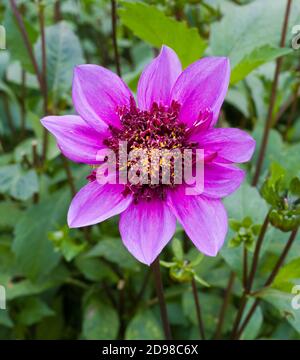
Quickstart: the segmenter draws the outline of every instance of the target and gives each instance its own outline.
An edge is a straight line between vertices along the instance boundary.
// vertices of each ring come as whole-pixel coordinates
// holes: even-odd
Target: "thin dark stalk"
[[[55,23],[60,21],[62,19],[61,12],[60,4],[60,0],[56,0],[54,6],[54,21]]]
[[[157,295],[159,301],[161,318],[163,326],[165,336],[166,340],[172,340],[171,331],[169,322],[168,317],[166,304],[165,300],[163,287],[161,274],[160,270],[159,257],[157,257],[157,259],[151,264],[151,268],[153,275],[154,278]]]
[[[20,100],[21,108],[21,138],[23,138],[24,137],[26,120],[26,105],[25,101],[26,97],[26,73],[22,68],[21,90],[21,102]]]
[[[224,322],[226,313],[229,303],[230,298],[236,275],[233,271],[230,274],[229,280],[227,286],[225,293],[224,300],[220,310],[217,327],[215,335],[215,339],[219,339],[222,333],[222,329]]]
[[[254,279],[257,269],[259,258],[260,252],[262,245],[269,223],[269,212],[265,218],[265,219],[261,229],[260,232],[255,248],[253,258],[252,264],[247,284],[246,289],[247,294],[251,291]]]
[[[4,109],[6,114],[8,126],[13,136],[15,133],[15,128],[12,115],[11,112],[9,101],[7,96],[4,93],[3,97],[3,101]]]
[[[33,196],[33,204],[37,204],[39,201],[39,193],[34,193]]]
[[[292,232],[289,239],[284,248],[277,262],[270,275],[266,281],[264,285],[264,287],[268,287],[272,284],[282,265],[297,235],[298,229],[297,229],[293,231]],[[237,332],[236,336],[237,340],[241,335],[245,329],[252,317],[256,309],[260,302],[260,299],[257,298],[250,309],[238,332]]]
[[[269,218],[268,213],[263,224],[255,247],[252,264],[248,280],[241,299],[239,309],[237,314],[235,320],[231,336],[233,338],[235,338],[240,324],[241,319],[242,319],[245,308],[247,304],[247,296],[251,290],[253,283],[258,264],[259,256],[261,248],[266,232],[269,222]]]
[[[243,285],[245,289],[247,285],[248,271],[248,251],[244,243],[243,250]]]
[[[200,304],[199,297],[198,293],[195,279],[193,277],[191,284],[192,282],[192,287],[194,300],[195,304],[196,311],[198,324],[199,329],[199,333],[202,340],[205,340],[205,333],[203,321],[201,313],[201,308]]]
[[[48,114],[48,98],[47,75],[47,69],[46,48],[45,27],[44,6],[44,5],[40,0],[39,5],[39,19],[41,35],[42,60],[42,71],[43,93],[43,97],[44,115]],[[45,161],[47,156],[48,144],[48,140],[49,134],[48,132],[45,128],[43,134],[42,157],[42,161]]]
[[[47,115],[47,103],[48,105],[46,83],[44,79],[46,78],[46,73],[41,74],[39,70],[38,64],[34,54],[33,48],[29,39],[22,16],[16,4],[15,0],[10,0],[11,7],[19,28],[26,48],[30,59],[32,64],[39,83],[40,89],[43,94],[44,104],[44,110]],[[44,64],[46,56],[45,51],[45,37],[44,30],[45,26],[44,25],[43,6],[40,6],[39,16],[41,28],[42,43],[42,47],[43,55],[42,54],[43,62],[43,70],[45,69]],[[47,150],[48,136],[46,129],[44,130],[43,147],[43,159],[45,158]]]
[[[76,193],[76,188],[74,182],[74,181],[70,167],[67,159],[63,156],[62,155],[63,166],[65,170],[67,176],[67,180],[70,188],[71,194],[74,197]]]
[[[32,142],[32,150],[33,166],[34,168],[38,168],[40,164],[39,162],[39,158],[37,148],[37,143],[34,139]]]
[[[22,157],[22,163],[24,164],[29,168],[31,168],[32,165],[29,160],[25,152],[24,154],[23,152]]]
[[[120,59],[118,50],[117,39],[117,21],[116,6],[116,2],[115,0],[111,0],[111,12],[112,30],[113,44],[114,52],[115,62],[117,73],[121,78],[121,72]]]
[[[247,296],[246,292],[243,292],[239,305],[239,307],[234,323],[231,335],[231,339],[234,339],[236,336],[244,311],[245,308],[247,303]]]
[[[279,78],[280,73],[283,59],[281,56],[276,62],[276,67],[272,86],[270,102],[266,121],[262,140],[257,161],[256,168],[252,183],[253,187],[257,185],[259,177],[262,167],[265,155],[267,148],[269,136],[269,133],[273,123],[273,115],[276,98]],[[287,0],[287,4],[285,14],[282,30],[280,46],[283,47],[285,46],[288,23],[292,1],[293,0]]]
[[[103,280],[102,285],[103,288],[107,296],[111,302],[113,306],[113,307],[117,309],[118,305],[114,297],[113,292],[112,292],[110,287],[108,285],[105,280]]]
[[[38,66],[36,59],[34,55],[33,49],[28,36],[22,17],[20,12],[16,4],[15,0],[10,0],[11,7],[21,33],[26,48],[28,52],[28,54],[32,64],[40,86],[41,91],[43,88],[43,82]]]
[[[117,288],[119,292],[119,299],[118,308],[120,321],[120,325],[119,334],[121,339],[124,338],[125,330],[126,328],[124,320],[125,308],[125,287],[126,283],[124,279],[120,279],[118,283]]]

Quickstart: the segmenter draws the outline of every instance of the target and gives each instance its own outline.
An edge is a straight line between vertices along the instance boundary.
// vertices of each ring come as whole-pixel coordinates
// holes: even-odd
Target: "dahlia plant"
[[[111,71],[96,65],[80,65],[75,68],[73,82],[73,104],[78,115],[50,116],[44,117],[40,122],[55,136],[59,148],[66,157],[76,162],[88,164],[94,166],[88,178],[89,182],[77,193],[70,206],[68,214],[69,227],[83,227],[101,222],[115,215],[120,214],[119,228],[124,245],[133,256],[141,262],[150,265],[157,257],[175,233],[176,221],[180,223],[191,240],[199,251],[209,256],[215,256],[223,245],[227,230],[227,215],[221,200],[236,190],[244,180],[245,172],[233,164],[247,162],[251,157],[255,147],[255,142],[251,136],[239,129],[215,127],[228,87],[230,75],[230,67],[228,57],[207,57],[199,60],[182,70],[181,64],[175,52],[167,46],[163,46],[159,55],[145,68],[139,80],[137,90],[137,101],[122,79]],[[172,173],[170,183],[164,184],[160,176],[158,183],[131,183],[128,178],[126,183],[112,183],[99,181],[95,168],[101,168],[107,159],[99,159],[98,153],[107,149],[117,154],[116,167],[121,168],[119,142],[126,142],[126,152],[141,148],[146,151],[179,149],[181,153],[189,149],[195,150],[202,149],[203,157],[204,182],[201,191],[187,180],[178,185]],[[126,166],[129,170],[134,164],[129,161]],[[187,191],[190,187],[195,189],[191,194]]]

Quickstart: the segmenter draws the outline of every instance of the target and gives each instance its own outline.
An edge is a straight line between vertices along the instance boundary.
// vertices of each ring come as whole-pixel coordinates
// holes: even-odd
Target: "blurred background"
[[[0,59],[0,294],[0,339],[163,339],[163,334],[153,280],[148,267],[137,262],[125,249],[119,235],[117,217],[84,229],[69,229],[66,222],[67,210],[72,197],[85,183],[90,170],[86,165],[72,163],[61,156],[53,137],[44,132],[39,120],[46,114],[64,115],[74,112],[71,96],[72,74],[74,65],[86,63],[98,64],[120,73],[134,93],[141,70],[158,52],[163,43],[176,51],[185,67],[205,55],[221,55],[230,57],[232,72],[229,91],[217,126],[243,128],[254,136],[259,147],[270,101],[276,58],[284,56],[280,72],[269,142],[257,189],[250,185],[257,158],[257,152],[251,163],[244,165],[249,177],[239,191],[225,200],[231,226],[223,249],[216,258],[205,257],[194,248],[178,225],[174,240],[163,250],[161,268],[173,337],[177,339],[200,339],[193,287],[196,283],[206,338],[230,338],[235,318],[243,291],[243,273],[246,250],[249,264],[261,226],[269,209],[277,206],[260,189],[268,173],[294,178],[300,175],[300,128],[299,83],[300,51],[298,46],[300,18],[300,2],[293,0],[284,46],[279,46],[287,0],[222,1],[218,0],[189,1],[177,0],[162,1],[52,0],[34,1],[30,0],[0,1],[1,42]],[[297,209],[293,225],[287,229],[277,219],[267,230],[254,285],[258,292],[249,298],[248,309],[257,297],[261,300],[241,338],[300,339],[300,309],[292,305],[292,289],[300,280],[300,238],[299,234],[281,269],[270,286],[261,290],[266,278],[276,263],[289,236],[287,231],[298,226],[299,214]],[[225,294],[229,294],[226,310],[222,315]],[[299,187],[295,195],[300,198]],[[296,200],[293,210],[299,205]]]

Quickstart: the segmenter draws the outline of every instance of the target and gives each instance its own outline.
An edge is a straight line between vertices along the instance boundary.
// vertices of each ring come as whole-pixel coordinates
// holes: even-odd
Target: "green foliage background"
[[[6,27],[7,50],[0,50],[0,282],[6,288],[7,310],[0,310],[0,339],[163,339],[155,289],[147,267],[139,263],[125,250],[120,238],[116,218],[83,230],[69,230],[66,224],[66,215],[71,195],[65,164],[51,136],[46,162],[41,166],[34,157],[33,148],[37,147],[38,156],[42,154],[43,129],[38,120],[44,115],[42,94],[22,37],[13,15],[9,0],[0,4],[0,23]],[[185,258],[192,261],[191,273],[196,278],[207,338],[214,338],[225,290],[231,272],[237,273],[221,334],[221,338],[229,338],[242,293],[243,246],[237,233],[250,218],[249,263],[257,237],[254,225],[261,225],[271,205],[262,198],[260,188],[275,161],[289,178],[300,176],[300,108],[298,103],[291,126],[286,128],[295,92],[299,90],[299,53],[291,48],[292,26],[300,23],[300,3],[294,0],[290,18],[286,48],[279,48],[280,38],[286,0],[258,0],[250,1],[210,0],[196,1],[190,0],[119,1],[117,36],[123,77],[134,92],[141,70],[153,57],[162,44],[168,45],[176,51],[185,67],[203,55],[222,55],[230,58],[232,68],[231,83],[218,125],[242,128],[250,132],[257,141],[258,152],[268,108],[276,58],[284,55],[284,63],[280,76],[274,114],[276,121],[272,130],[258,188],[250,186],[258,154],[245,166],[249,178],[237,192],[224,201],[232,223],[224,248],[216,258],[201,257],[186,239],[179,226],[174,239],[166,248],[161,256],[164,285],[172,331],[176,339],[199,339],[199,334],[190,278],[181,274]],[[115,70],[111,22],[111,2],[103,0],[44,0],[46,32],[47,78],[50,112],[61,115],[73,112],[71,96],[72,70],[77,63],[95,63]],[[276,279],[267,289],[260,290],[290,235],[282,231],[276,225],[268,227],[253,288],[258,291],[251,296],[247,309],[256,296],[262,299],[241,339],[300,339],[300,311],[291,307],[292,287],[300,281],[300,233]],[[18,4],[40,69],[42,64],[40,28],[38,18],[39,1],[18,0]],[[87,166],[68,162],[77,190],[85,183],[89,170]],[[179,269],[169,264],[174,262]]]

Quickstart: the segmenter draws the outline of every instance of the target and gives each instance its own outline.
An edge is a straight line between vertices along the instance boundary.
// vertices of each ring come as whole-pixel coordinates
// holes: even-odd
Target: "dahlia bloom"
[[[100,167],[103,162],[97,159],[97,152],[106,148],[117,150],[116,144],[121,140],[126,140],[128,144],[128,151],[133,148],[198,148],[204,150],[204,188],[202,193],[186,196],[187,183],[165,185],[161,183],[155,185],[111,184],[99,184],[93,170],[89,177],[89,181],[77,194],[72,201],[68,214],[68,223],[71,228],[87,226],[101,222],[115,215],[120,214],[119,228],[123,243],[131,254],[141,262],[150,265],[174,235],[177,219],[196,247],[207,256],[215,256],[223,244],[227,231],[227,215],[221,199],[235,191],[243,181],[245,172],[232,164],[246,162],[252,157],[256,142],[245,132],[238,129],[224,128],[214,128],[227,91],[230,75],[229,59],[222,57],[207,57],[195,62],[182,71],[180,62],[175,52],[164,45],[159,55],[145,68],[138,82],[136,103],[131,92],[125,83],[114,73],[100,66],[92,65],[80,65],[75,68],[72,93],[74,106],[79,115],[47,116],[40,121],[55,137],[62,153],[73,161]]]

